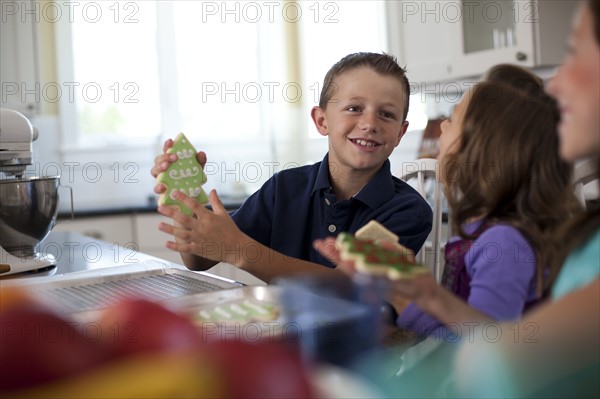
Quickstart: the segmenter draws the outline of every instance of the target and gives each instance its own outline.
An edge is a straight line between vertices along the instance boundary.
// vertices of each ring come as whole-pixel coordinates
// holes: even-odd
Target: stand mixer
[[[38,249],[39,243],[47,236],[55,223],[58,210],[58,198],[59,176],[43,177],[24,177],[26,168],[32,164],[32,142],[38,138],[38,131],[25,116],[14,110],[0,109],[0,276],[32,270],[47,268],[56,264],[56,260],[52,254],[39,254]]]

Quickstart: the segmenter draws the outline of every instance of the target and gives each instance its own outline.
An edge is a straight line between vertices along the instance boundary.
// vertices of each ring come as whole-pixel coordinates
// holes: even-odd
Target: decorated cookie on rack
[[[272,321],[278,318],[280,314],[278,306],[265,302],[252,299],[246,299],[204,308],[194,314],[194,320],[203,323],[208,322],[241,323],[245,324],[248,323],[266,321]]]
[[[199,162],[196,157],[196,150],[183,133],[179,133],[179,135],[175,138],[173,146],[166,151],[170,154],[174,152],[177,156],[177,160],[170,165],[168,169],[161,173],[157,177],[157,181],[165,185],[167,189],[158,199],[159,205],[166,205],[179,206],[182,212],[188,215],[192,215],[192,211],[173,197],[174,192],[179,191],[194,199],[200,204],[204,204],[208,203],[208,198],[201,186],[208,180]]]
[[[398,244],[399,248],[403,248],[403,250],[396,250],[385,248],[379,243],[368,239],[360,239],[349,233],[340,233],[337,238],[336,242],[340,248],[340,256],[342,260],[353,262],[357,271],[362,273],[379,276],[386,276],[391,279],[411,278],[420,273],[425,273],[429,271],[425,266],[414,264],[413,259],[412,251]]]

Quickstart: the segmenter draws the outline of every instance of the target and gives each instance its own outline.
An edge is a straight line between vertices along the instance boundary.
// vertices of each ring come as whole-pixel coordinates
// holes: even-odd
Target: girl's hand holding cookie
[[[437,282],[432,273],[420,273],[409,279],[401,279],[395,280],[393,284],[390,285],[390,296],[407,300],[416,301],[414,302],[428,301],[435,296],[437,291],[442,288]]]

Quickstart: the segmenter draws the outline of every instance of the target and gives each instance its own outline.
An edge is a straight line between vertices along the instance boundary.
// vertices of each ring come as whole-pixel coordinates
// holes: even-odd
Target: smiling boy
[[[334,266],[312,246],[314,239],[334,236],[343,231],[353,233],[373,218],[400,237],[400,243],[417,253],[431,230],[432,214],[430,206],[413,188],[391,175],[389,157],[408,128],[409,85],[404,71],[390,54],[356,53],[347,56],[334,65],[326,75],[319,103],[310,113],[319,134],[328,137],[329,149],[322,162],[276,173],[231,216],[227,213],[214,190],[209,194],[213,213],[179,192],[176,198],[193,210],[195,217],[189,217],[169,207],[159,206],[159,212],[175,221],[175,226],[163,223],[159,226],[161,230],[175,236],[176,240],[167,243],[167,247],[180,252],[187,268],[204,270],[220,261],[231,263],[267,281],[277,277],[303,272],[328,272]],[[152,173],[154,177],[166,169],[175,157],[164,154],[156,158]],[[161,194],[165,188],[158,183],[154,191]],[[165,144],[165,151],[173,144],[169,139]],[[201,152],[198,158],[205,162],[205,155]]]

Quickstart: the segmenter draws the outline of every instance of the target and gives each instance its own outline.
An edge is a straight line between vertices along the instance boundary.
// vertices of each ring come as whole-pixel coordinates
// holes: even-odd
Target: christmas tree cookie
[[[429,271],[425,266],[414,264],[412,260],[412,251],[403,247],[405,249],[399,252],[395,250],[384,248],[377,242],[370,240],[357,238],[351,234],[342,232],[338,236],[336,241],[340,249],[340,256],[342,260],[353,262],[357,271],[362,273],[380,276],[386,276],[393,280],[404,278],[411,278],[420,273],[425,273]]]
[[[157,177],[157,181],[165,185],[167,189],[159,198],[158,203],[161,205],[170,205],[179,206],[182,212],[188,215],[192,215],[192,211],[181,203],[173,198],[174,192],[180,191],[202,204],[208,203],[208,198],[201,186],[208,180],[199,162],[196,157],[196,150],[183,133],[180,133],[175,139],[172,147],[167,150],[167,154],[175,153],[178,159],[170,165],[168,169],[161,173]]]

